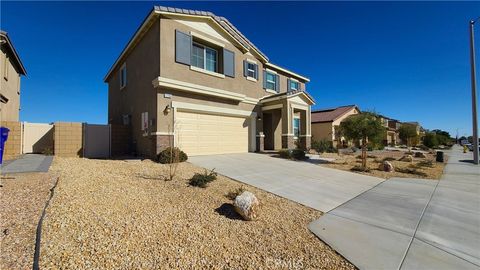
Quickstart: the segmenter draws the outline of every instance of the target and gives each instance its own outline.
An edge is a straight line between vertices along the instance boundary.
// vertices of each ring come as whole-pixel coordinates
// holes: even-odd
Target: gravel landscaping
[[[46,202],[50,194],[50,188],[54,185],[55,177],[48,173],[28,173],[3,176],[0,182],[0,247],[0,269],[31,269],[33,265],[33,259],[35,246],[36,228]]]
[[[353,167],[362,165],[360,157],[361,152],[357,151],[356,153],[343,154],[331,153],[324,153],[319,155],[323,158],[328,158],[334,160],[331,162],[322,163],[321,166],[359,173],[387,179],[393,177],[413,178],[434,179],[439,179],[442,175],[446,162],[440,163],[435,161],[435,155],[430,153],[425,153],[425,158],[419,158],[412,156],[414,161],[410,162],[400,161],[400,159],[406,154],[401,151],[374,151],[368,152],[367,167],[371,170],[367,172],[361,172],[352,170]],[[379,166],[385,159],[392,164],[395,169],[395,172],[386,172],[379,169]]]
[[[320,217],[322,213],[250,186],[243,185],[247,190],[255,194],[260,202],[260,215],[256,221],[244,221],[234,210],[226,194],[242,186],[242,184],[220,175],[204,189],[187,185],[192,174],[205,171],[188,163],[180,164],[176,179],[172,181],[163,181],[167,173],[167,165],[158,164],[148,160],[134,162],[80,159],[76,158],[55,158],[51,171],[59,174],[60,178],[43,224],[40,263],[40,269],[245,269],[356,269],[306,228],[310,222]]]

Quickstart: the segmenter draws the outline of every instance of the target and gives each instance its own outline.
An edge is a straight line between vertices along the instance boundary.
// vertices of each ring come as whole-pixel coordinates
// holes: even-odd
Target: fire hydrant
[[[466,145],[463,145],[463,153],[467,153],[468,149]]]

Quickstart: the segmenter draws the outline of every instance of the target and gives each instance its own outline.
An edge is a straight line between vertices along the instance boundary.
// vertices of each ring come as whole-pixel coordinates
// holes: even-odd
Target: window
[[[192,54],[191,65],[209,71],[214,72],[218,72],[218,51],[214,49],[205,46],[197,43],[193,43],[192,48]]]
[[[294,136],[296,138],[298,138],[300,134],[300,118],[294,118],[293,122],[293,126]]]
[[[295,81],[291,79],[290,78],[289,83],[290,83],[289,88],[290,91],[294,91],[299,90],[299,82]]]
[[[266,72],[266,89],[268,89],[276,91],[276,87],[277,81],[276,82],[277,77],[276,74],[268,72]]]
[[[127,80],[126,66],[125,64],[121,67],[120,74],[120,89],[124,88],[126,86]]]
[[[256,64],[248,62],[247,63],[247,77],[255,78],[256,80],[257,76],[257,71],[258,69],[256,68]]]

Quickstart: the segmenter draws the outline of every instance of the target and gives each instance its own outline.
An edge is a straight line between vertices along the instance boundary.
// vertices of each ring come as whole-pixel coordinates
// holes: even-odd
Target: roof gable
[[[314,111],[311,114],[311,122],[314,123],[328,122],[332,122],[336,120],[347,113],[348,112],[352,110],[356,110],[360,111],[356,105],[347,105],[349,106],[344,106],[331,109],[327,109]]]

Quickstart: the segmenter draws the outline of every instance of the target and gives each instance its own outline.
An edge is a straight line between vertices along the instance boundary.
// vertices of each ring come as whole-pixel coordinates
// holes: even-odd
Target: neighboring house
[[[19,121],[20,101],[20,79],[21,75],[26,75],[26,71],[9,37],[8,33],[0,30],[1,57],[0,72],[1,79],[0,90],[0,121]]]
[[[260,151],[271,149],[294,148],[297,142],[304,147],[310,147],[311,127],[310,122],[310,106],[314,104],[312,97],[305,91],[305,85],[310,79],[271,63],[268,58],[226,19],[207,12],[155,6],[148,15],[115,62],[104,79],[109,88],[109,123],[131,126],[132,147],[139,155],[153,156],[173,143],[190,155],[233,153]]]
[[[338,127],[342,121],[351,115],[358,114],[360,113],[360,109],[355,105],[348,105],[330,109],[326,109],[313,111],[311,116],[311,120],[312,140],[318,141],[325,140],[332,141],[335,147],[343,147],[348,145],[348,143],[344,137],[338,136],[337,131]]]
[[[385,136],[383,141],[384,145],[394,146],[400,143],[399,131],[400,125],[401,127],[401,122],[395,119],[389,118],[385,116],[381,115],[380,115],[382,123],[386,130]]]

